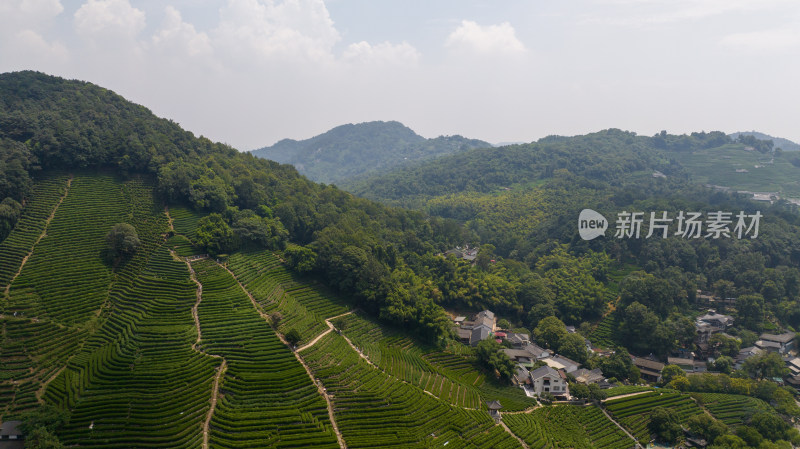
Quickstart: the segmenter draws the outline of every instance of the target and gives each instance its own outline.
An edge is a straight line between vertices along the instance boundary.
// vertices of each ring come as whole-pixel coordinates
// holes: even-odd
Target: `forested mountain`
[[[491,147],[489,143],[460,136],[442,136],[431,139],[424,139],[409,128],[396,121],[385,122],[377,121],[365,123],[342,125],[309,139],[299,141],[285,138],[272,146],[251,151],[255,156],[293,165],[303,174],[316,181],[326,183],[338,183],[351,177],[380,172],[396,167],[474,148]]]
[[[800,151],[800,144],[794,142],[788,139],[778,137],[774,137],[757,131],[746,131],[744,132],[735,132],[728,135],[733,139],[737,139],[741,135],[748,136],[752,136],[759,140],[766,141],[773,141],[775,147],[780,148],[784,151]]]
[[[654,139],[614,129],[582,136],[570,137],[552,136],[541,139],[534,143],[493,148],[476,149],[399,169],[361,181],[343,184],[348,190],[358,195],[395,204],[414,205],[417,201],[443,195],[472,192],[487,193],[552,178],[555,172],[562,169],[585,178],[619,183],[632,181],[633,177],[649,176],[656,170],[671,177],[686,178],[682,167],[654,145]],[[709,145],[710,136],[699,136],[686,142],[670,144],[688,149]]]

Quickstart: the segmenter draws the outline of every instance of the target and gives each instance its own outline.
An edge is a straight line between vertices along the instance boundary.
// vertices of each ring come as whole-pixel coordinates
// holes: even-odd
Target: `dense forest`
[[[254,156],[294,165],[299,172],[318,182],[337,184],[355,177],[364,177],[416,162],[433,159],[445,155],[476,148],[491,147],[489,143],[460,136],[440,136],[436,138],[427,139],[417,134],[411,129],[396,121],[386,122],[376,121],[364,123],[341,125],[317,136],[300,141],[289,139],[282,140],[271,146],[251,151]]]

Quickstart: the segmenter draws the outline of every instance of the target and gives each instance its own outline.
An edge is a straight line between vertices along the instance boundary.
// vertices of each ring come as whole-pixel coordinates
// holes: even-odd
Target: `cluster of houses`
[[[597,384],[603,389],[611,386],[603,376],[599,369],[592,370],[582,369],[580,363],[541,347],[532,342],[528,334],[503,331],[497,328],[496,318],[493,312],[485,310],[475,315],[472,320],[468,320],[463,316],[459,316],[454,319],[458,336],[461,342],[475,347],[480,341],[492,338],[499,343],[506,341],[513,347],[501,349],[517,365],[512,381],[515,385],[522,387],[529,396],[540,396],[544,393],[550,393],[557,399],[570,399],[567,377],[569,373],[577,382],[587,384]],[[567,331],[574,333],[576,328],[567,325]]]
[[[733,325],[734,320],[732,316],[721,314],[710,308],[707,313],[697,318],[695,322],[696,337],[695,342],[698,351],[692,352],[684,351],[675,357],[667,357],[667,364],[680,366],[686,373],[701,373],[707,371],[708,360],[713,360],[715,350],[710,341],[713,335],[719,333],[730,338],[735,338],[725,332]],[[741,369],[747,359],[765,352],[775,352],[781,355],[791,373],[784,381],[800,387],[800,358],[790,355],[794,348],[795,332],[786,332],[780,334],[762,333],[753,346],[741,348],[734,362],[734,369]],[[660,380],[661,371],[666,365],[651,358],[639,358],[633,357],[633,363],[640,370],[642,379],[651,382],[656,382]]]
[[[601,389],[612,386],[599,369],[589,370],[581,367],[579,363],[541,347],[531,340],[529,335],[498,329],[495,314],[487,309],[478,313],[470,320],[463,316],[455,317],[454,322],[459,339],[464,344],[474,346],[486,339],[494,339],[499,343],[506,341],[512,346],[501,349],[516,365],[516,371],[511,382],[523,388],[529,396],[540,396],[544,393],[550,393],[557,399],[570,399],[567,378],[568,374],[578,382],[588,385],[597,384]],[[726,333],[735,321],[732,316],[718,313],[712,308],[695,320],[696,335],[695,344],[697,349],[694,353],[687,350],[681,351],[668,358],[665,364],[651,357],[632,357],[632,362],[639,370],[642,381],[660,382],[662,370],[667,364],[676,365],[688,373],[700,373],[708,371],[708,363],[713,360],[715,349],[711,343],[711,337],[718,333],[734,338]],[[792,331],[780,334],[762,333],[753,346],[741,349],[735,360],[735,369],[740,369],[748,358],[770,351],[780,354],[791,372],[784,381],[800,387],[800,358],[793,355],[795,335]],[[573,326],[567,326],[568,332],[576,332]],[[587,349],[592,349],[587,340]]]

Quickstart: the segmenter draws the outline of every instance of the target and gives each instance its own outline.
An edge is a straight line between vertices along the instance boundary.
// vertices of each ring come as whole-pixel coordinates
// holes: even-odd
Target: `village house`
[[[530,373],[527,368],[521,365],[517,365],[515,372],[512,378],[512,384],[517,385],[515,386],[530,385],[531,383]]]
[[[530,343],[520,348],[507,348],[501,349],[511,360],[524,366],[532,367],[535,361],[550,357],[551,353],[535,344]]]
[[[786,378],[786,382],[795,387],[800,386],[800,358],[795,357],[785,360],[786,364],[790,371],[789,375]]]
[[[761,354],[763,350],[755,346],[750,346],[752,347],[743,348],[740,350],[735,360],[734,368],[738,370],[742,368],[744,361],[751,357]]]
[[[698,317],[696,321],[699,323],[706,323],[721,331],[724,331],[728,328],[733,325],[734,319],[731,315],[725,315],[716,313],[712,308],[704,315]]]
[[[796,357],[794,357],[787,360],[786,361],[786,365],[789,369],[790,371],[790,375],[800,375],[800,358]]]
[[[485,310],[478,313],[472,321],[459,320],[460,324],[456,330],[457,336],[462,343],[472,346],[476,346],[479,342],[487,339],[494,334],[496,327],[496,318],[493,312]],[[464,317],[456,317],[457,320]]]
[[[508,332],[506,338],[515,348],[519,348],[524,346],[530,343],[530,338],[529,334],[521,333]]]
[[[794,343],[795,333],[791,332],[788,332],[778,335],[766,333],[761,334],[760,339],[756,342],[756,346],[764,350],[786,354],[794,348]]]
[[[566,372],[558,371],[549,366],[543,366],[531,372],[530,371],[531,384],[535,393],[539,396],[546,392],[550,392],[553,396],[566,398],[568,399],[569,395]]]
[[[575,378],[577,383],[586,384],[584,385],[595,384],[601,384],[606,380],[601,370],[598,368],[591,370],[581,368],[572,373],[571,373]]]
[[[561,355],[554,355],[550,357],[543,360],[546,364],[551,367],[558,370],[563,370],[567,373],[572,373],[576,371],[580,367],[579,363],[565,357]]]
[[[633,365],[637,367],[640,371],[640,375],[643,380],[650,382],[658,382],[661,378],[661,372],[665,365],[662,363],[644,358],[636,357],[632,357]]]
[[[4,421],[0,426],[0,449],[22,449],[25,447],[24,436],[20,429],[22,422],[20,421]]]

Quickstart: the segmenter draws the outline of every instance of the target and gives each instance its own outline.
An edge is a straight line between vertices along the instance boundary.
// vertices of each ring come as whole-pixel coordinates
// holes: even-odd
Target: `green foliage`
[[[704,439],[709,443],[714,442],[717,437],[727,434],[729,430],[725,424],[705,414],[699,414],[689,418],[686,425],[691,432],[702,437]]]
[[[25,442],[25,448],[34,449],[62,449],[65,447],[60,441],[53,431],[47,429],[42,427],[36,427],[27,434]]]
[[[743,364],[742,369],[749,375],[754,378],[759,379],[778,377],[784,377],[789,371],[782,359],[780,355],[774,352],[766,352],[749,358]]]
[[[672,310],[677,293],[677,288],[666,280],[657,278],[651,274],[639,271],[630,274],[624,281],[621,288],[621,300],[625,305],[637,302],[647,307],[662,317],[666,317]]]
[[[304,273],[312,271],[314,269],[316,262],[316,255],[312,249],[297,245],[288,245],[284,252],[288,265],[298,273]]]
[[[587,361],[589,355],[586,346],[584,338],[579,334],[575,333],[571,333],[560,339],[559,348],[558,350],[560,354],[577,362],[583,364]]]
[[[210,255],[215,256],[219,254],[227,253],[237,248],[238,244],[236,235],[220,214],[214,213],[200,219],[198,228],[196,232],[196,241],[198,245],[205,248]]]
[[[289,344],[293,346],[296,346],[297,344],[302,338],[299,332],[295,328],[291,328],[284,336],[284,337]]]
[[[541,320],[533,331],[533,335],[538,343],[557,352],[559,351],[562,340],[566,338],[568,334],[564,323],[554,316],[550,316]]]
[[[737,436],[728,434],[718,437],[715,441],[713,445],[707,447],[711,449],[747,449],[747,444],[744,440]]]
[[[649,430],[656,436],[656,440],[669,443],[675,443],[682,433],[679,417],[671,409],[660,406],[656,406],[650,413],[650,421],[648,425]]]
[[[723,356],[719,357],[715,359],[712,367],[714,371],[720,372],[726,374],[731,374],[734,367],[734,360],[729,356]]]
[[[2,242],[8,235],[14,227],[19,219],[22,209],[22,205],[10,197],[7,197],[0,202],[0,242]]]
[[[663,385],[667,385],[677,378],[686,377],[686,373],[684,372],[682,368],[676,365],[667,365],[662,369],[661,376],[661,382]]]
[[[244,211],[236,212],[232,221],[232,230],[243,243],[251,243],[266,248],[276,250],[284,247],[288,238],[288,231],[284,228],[279,219],[263,217],[258,216],[255,212],[245,209]]]
[[[110,231],[106,234],[106,247],[105,249],[106,259],[111,262],[117,263],[122,260],[130,259],[141,245],[136,229],[128,223],[118,223],[112,227]]]
[[[709,340],[709,344],[717,351],[724,356],[731,358],[737,356],[740,349],[740,342],[736,338],[732,338],[721,333],[714,333]]]
[[[739,296],[736,301],[737,313],[737,324],[749,330],[756,331],[761,331],[765,315],[764,304],[764,298],[759,293],[747,294]]]
[[[497,342],[491,339],[486,339],[477,344],[476,351],[476,355],[479,363],[492,372],[496,372],[504,381],[509,382],[514,373],[516,364],[510,360],[506,354],[500,351],[501,347]]]
[[[662,390],[614,399],[610,399],[605,402],[607,410],[640,441],[650,441],[652,434],[663,432],[660,438],[667,440],[676,435],[680,435],[680,425],[685,423],[690,417],[704,413],[691,398],[674,390]],[[651,420],[656,410],[660,410],[656,424],[651,425]]]
[[[30,433],[37,429],[43,428],[50,432],[58,432],[69,421],[69,413],[51,405],[46,404],[39,407],[26,413],[22,417],[22,423],[20,430],[25,434]]]
[[[607,357],[594,356],[588,360],[589,366],[593,368],[600,368],[606,378],[628,379],[634,382],[638,380],[633,378],[632,373],[638,375],[638,370],[633,364],[629,353],[623,348],[617,348],[614,353]]]

